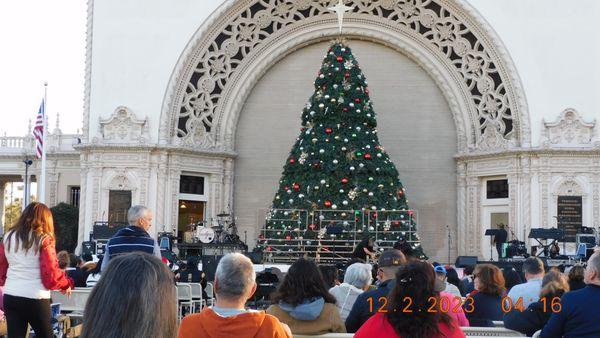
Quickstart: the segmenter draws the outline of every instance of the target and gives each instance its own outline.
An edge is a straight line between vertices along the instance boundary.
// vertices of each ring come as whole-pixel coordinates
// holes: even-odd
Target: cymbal
[[[211,226],[211,228],[217,231],[222,230],[223,230],[223,226],[219,225],[217,226]]]
[[[227,213],[220,213],[222,214],[217,214],[217,217],[228,217],[231,215]]]

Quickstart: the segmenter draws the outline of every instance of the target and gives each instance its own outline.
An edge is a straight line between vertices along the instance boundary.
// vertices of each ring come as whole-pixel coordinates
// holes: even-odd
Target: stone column
[[[29,174],[27,176],[23,175],[21,175],[21,179],[22,179],[24,186],[23,195],[22,208],[23,211],[26,206],[26,201],[31,202],[29,198],[25,196],[26,191],[29,196],[31,196],[31,182],[32,176],[33,175]],[[27,180],[27,185],[25,188],[25,183]],[[38,194],[39,192],[39,183],[38,185]]]
[[[455,241],[457,246],[457,251],[458,255],[465,255],[467,252],[467,236],[468,236],[466,219],[467,209],[467,202],[466,198],[467,194],[466,163],[458,163],[457,168],[457,187],[458,185],[457,194],[457,237]]]
[[[165,209],[167,208],[167,204],[165,202],[166,187],[168,179],[167,162],[168,159],[167,154],[160,154],[159,157],[157,171],[157,195],[155,215],[156,215],[156,219],[155,223],[163,227],[162,228],[161,231],[172,231],[171,227],[166,216]]]
[[[467,199],[466,214],[467,230],[465,235],[467,236],[466,241],[466,252],[470,255],[474,255],[479,256],[481,253],[481,243],[482,239],[481,230],[481,220],[479,216],[479,185],[480,183],[478,177],[472,176],[467,178]]]
[[[5,189],[7,181],[1,180],[0,183],[0,235],[4,235],[5,215],[5,207],[4,203],[5,197]]]

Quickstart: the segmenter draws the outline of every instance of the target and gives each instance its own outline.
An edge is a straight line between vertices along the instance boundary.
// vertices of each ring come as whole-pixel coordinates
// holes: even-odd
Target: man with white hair
[[[110,259],[117,255],[135,251],[140,251],[155,255],[160,259],[162,258],[158,243],[146,232],[151,228],[153,216],[151,211],[144,206],[136,205],[129,209],[127,215],[129,226],[119,230],[108,242],[105,248],[104,256],[100,270],[104,270]]]
[[[214,288],[216,295],[215,305],[211,308],[206,308],[200,313],[189,315],[184,318],[179,329],[179,338],[223,337],[248,338],[252,337],[261,338],[281,338],[292,337],[291,331],[287,325],[281,323],[277,318],[262,311],[249,310],[245,309],[245,302],[256,292],[257,285],[255,280],[256,276],[252,263],[248,257],[238,253],[226,254],[219,262],[215,274]]]
[[[354,263],[347,268],[344,277],[344,282],[331,288],[329,291],[337,300],[336,304],[340,313],[341,320],[345,321],[356,300],[359,295],[368,290],[372,282],[372,267],[370,264],[360,263]]]
[[[549,320],[542,330],[540,337],[600,337],[600,316],[598,312],[598,304],[600,304],[600,249],[596,249],[595,253],[588,260],[584,276],[584,280],[587,285],[585,288],[570,292],[565,293],[560,300],[560,302],[552,300],[554,304],[550,304],[553,312]]]

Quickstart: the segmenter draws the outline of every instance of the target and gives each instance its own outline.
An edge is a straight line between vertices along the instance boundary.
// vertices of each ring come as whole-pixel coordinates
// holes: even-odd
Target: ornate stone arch
[[[407,55],[424,68],[436,82],[449,103],[456,126],[459,152],[491,151],[530,144],[529,118],[524,93],[514,66],[499,38],[473,8],[462,0],[352,0],[344,2],[355,7],[345,20],[344,34],[350,39],[364,39],[389,46]],[[337,37],[337,17],[327,9],[335,0],[229,0],[219,7],[195,34],[181,56],[171,77],[163,103],[160,122],[159,143],[200,149],[234,150],[236,125],[242,105],[253,86],[272,64],[302,46]]]

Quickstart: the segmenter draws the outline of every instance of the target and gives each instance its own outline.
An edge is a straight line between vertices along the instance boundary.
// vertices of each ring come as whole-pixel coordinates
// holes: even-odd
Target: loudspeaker
[[[202,270],[205,274],[207,282],[208,281],[214,281],[215,274],[218,263],[223,256],[221,255],[215,256],[211,255],[209,256],[203,256],[202,259]]]
[[[459,268],[463,268],[469,266],[475,266],[477,263],[477,256],[458,256],[455,262],[455,266]]]

